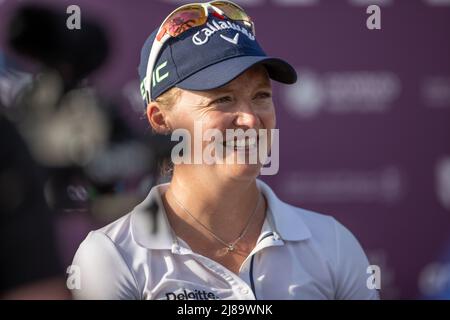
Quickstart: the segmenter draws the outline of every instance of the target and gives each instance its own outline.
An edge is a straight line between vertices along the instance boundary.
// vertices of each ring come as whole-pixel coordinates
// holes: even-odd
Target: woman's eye
[[[257,99],[263,99],[270,98],[272,96],[270,92],[260,92],[256,94],[255,97]]]
[[[223,96],[225,97],[221,97],[217,99],[212,102],[213,104],[217,104],[231,102],[232,100],[230,96]]]

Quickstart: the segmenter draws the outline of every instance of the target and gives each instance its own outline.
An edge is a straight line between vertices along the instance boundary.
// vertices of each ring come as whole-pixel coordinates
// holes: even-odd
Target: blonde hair
[[[181,89],[177,88],[178,87],[173,87],[156,98],[155,101],[163,108],[167,110],[170,110],[176,103],[181,95]]]

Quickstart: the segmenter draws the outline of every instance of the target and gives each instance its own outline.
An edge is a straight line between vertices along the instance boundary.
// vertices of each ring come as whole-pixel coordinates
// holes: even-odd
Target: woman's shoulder
[[[115,243],[119,243],[124,240],[124,238],[130,235],[131,218],[134,213],[134,209],[121,217],[98,229],[92,231],[92,233],[103,234],[109,238]]]
[[[368,277],[368,272],[370,264],[364,251],[360,243],[350,230],[332,216],[301,208],[286,204],[284,212],[289,212],[290,218],[290,222],[305,229],[308,236],[304,242],[292,242],[292,245],[302,249],[298,251],[303,253],[305,249],[310,252],[313,251],[315,257],[320,257],[322,261],[330,265],[337,280],[336,289],[336,297],[342,299],[378,299],[378,293],[374,290],[369,290],[366,284]],[[280,216],[287,213],[279,212]],[[293,224],[292,229],[296,228]]]
[[[105,226],[95,230],[90,231],[85,238],[80,244],[74,259],[89,260],[84,258],[87,255],[96,260],[102,256],[108,257],[108,259],[113,259],[125,260],[123,256],[124,247],[131,235],[130,230],[130,221],[133,210]]]
[[[331,215],[322,213],[289,204],[279,199],[273,190],[267,185],[258,180],[258,185],[265,195],[277,230],[284,239],[294,241],[309,240],[305,244],[315,250],[319,250],[321,255],[335,262],[339,260],[338,255],[342,256],[347,256],[361,257],[364,261],[365,255],[358,241],[351,231]]]
[[[285,229],[291,229],[302,230],[305,235],[304,238],[309,238],[317,244],[329,246],[330,243],[335,243],[336,239],[344,233],[351,233],[348,229],[335,218],[332,215],[307,209],[302,207],[292,205],[284,202],[280,207],[284,209],[272,213],[276,216],[275,220],[281,221]]]
[[[121,242],[128,237],[122,230],[126,230],[127,221],[129,218],[129,213],[123,217],[100,229],[91,231],[80,245],[74,257],[72,265],[79,269],[81,275],[79,288],[75,288],[71,291],[76,299],[140,299],[139,292],[136,280],[130,265],[130,260],[125,253],[127,251],[121,248]]]
[[[274,213],[275,214],[286,216],[284,224],[289,228],[299,228],[299,225],[306,230],[305,232],[313,241],[326,247],[330,247],[330,244],[342,244],[342,240],[344,239],[359,245],[358,241],[351,231],[343,224],[334,217],[332,215],[299,207],[285,203],[284,203],[282,212]]]
[[[123,214],[122,216],[102,227],[98,229],[91,231],[91,234],[103,235],[110,239],[115,245],[120,247],[123,244],[128,242],[132,236],[133,232],[133,226],[136,222],[136,217],[141,215],[145,215],[145,210],[146,206],[151,199],[149,196],[138,204],[132,209],[128,212]]]
[[[84,258],[87,254],[92,259],[97,260],[102,256],[108,256],[108,259],[123,260],[127,260],[125,256],[132,236],[131,227],[131,219],[134,212],[134,208],[133,210],[125,214],[121,217],[98,229],[90,231],[79,246],[75,256],[75,260],[88,260]]]

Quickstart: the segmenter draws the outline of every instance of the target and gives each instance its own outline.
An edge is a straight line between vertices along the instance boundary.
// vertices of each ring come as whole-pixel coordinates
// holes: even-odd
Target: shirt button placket
[[[245,295],[247,295],[249,292],[250,291],[246,288],[241,288],[241,293]]]

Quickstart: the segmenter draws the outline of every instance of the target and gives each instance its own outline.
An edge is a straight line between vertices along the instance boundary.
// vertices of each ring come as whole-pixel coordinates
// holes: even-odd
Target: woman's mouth
[[[227,149],[231,149],[235,151],[252,151],[257,149],[259,138],[255,137],[244,137],[242,138],[235,138],[224,142],[223,144]]]

